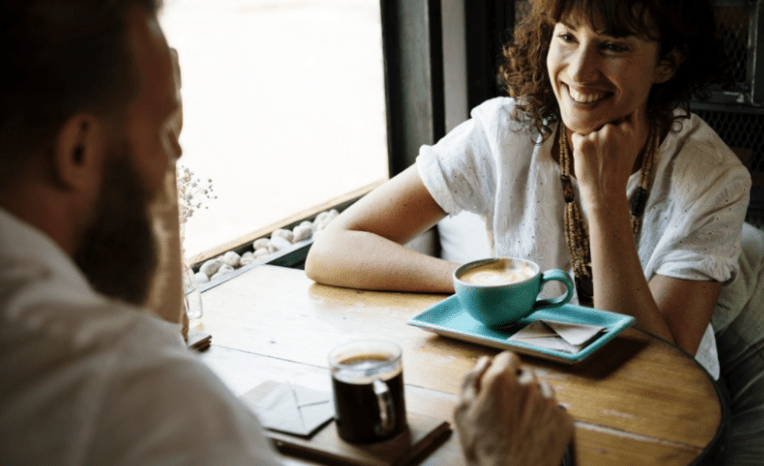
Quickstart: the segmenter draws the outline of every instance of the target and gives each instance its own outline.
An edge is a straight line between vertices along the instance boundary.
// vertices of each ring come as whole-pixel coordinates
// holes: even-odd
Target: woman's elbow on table
[[[332,237],[334,232],[328,231],[324,231],[320,236],[316,238],[309,251],[306,259],[305,268],[305,272],[308,278],[318,283],[329,284],[334,284],[333,275],[336,273],[337,265],[340,261],[335,260],[336,252],[332,245],[336,240]]]
[[[307,277],[318,283],[329,285],[355,288],[362,287],[362,283],[356,283],[357,273],[357,250],[362,248],[353,236],[355,232],[332,226],[325,229],[316,238],[309,251],[306,259],[305,270]],[[351,242],[355,246],[350,246]]]

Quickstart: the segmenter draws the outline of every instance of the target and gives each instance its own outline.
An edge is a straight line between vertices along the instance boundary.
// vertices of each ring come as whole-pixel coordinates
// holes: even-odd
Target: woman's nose
[[[592,46],[587,46],[583,44],[576,49],[575,53],[570,56],[570,60],[568,68],[569,77],[576,82],[583,83],[593,82],[597,79],[599,72],[599,52]]]

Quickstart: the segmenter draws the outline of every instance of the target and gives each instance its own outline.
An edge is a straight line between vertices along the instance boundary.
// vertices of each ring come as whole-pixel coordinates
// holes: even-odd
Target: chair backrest
[[[741,239],[741,255],[738,262],[740,267],[739,273],[733,282],[724,286],[718,302],[718,307],[712,318],[714,330],[718,333],[737,320],[736,327],[747,328],[751,332],[764,336],[764,232],[749,224],[744,222]]]

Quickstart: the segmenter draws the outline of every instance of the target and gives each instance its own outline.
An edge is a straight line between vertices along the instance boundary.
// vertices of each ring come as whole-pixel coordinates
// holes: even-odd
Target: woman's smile
[[[574,15],[556,24],[547,57],[547,69],[559,107],[562,120],[567,127],[573,131],[586,134],[629,115],[639,108],[645,108],[652,85],[666,80],[671,77],[670,69],[658,60],[658,43],[645,37],[637,36],[614,37],[601,32],[599,28],[591,25],[580,15]]]
[[[581,104],[586,104],[595,103],[599,102],[608,97],[609,93],[604,92],[592,91],[582,89],[578,90],[567,85],[563,85],[563,87],[568,93],[569,98],[576,103]]]

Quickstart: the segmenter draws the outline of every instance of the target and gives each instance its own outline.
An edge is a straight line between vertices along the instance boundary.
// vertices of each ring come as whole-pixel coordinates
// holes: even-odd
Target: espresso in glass
[[[407,426],[400,347],[393,343],[380,341],[360,341],[346,344],[334,349],[330,354],[329,360],[331,369],[336,423],[339,436],[348,442],[357,443],[373,442],[393,437],[403,431]]]

